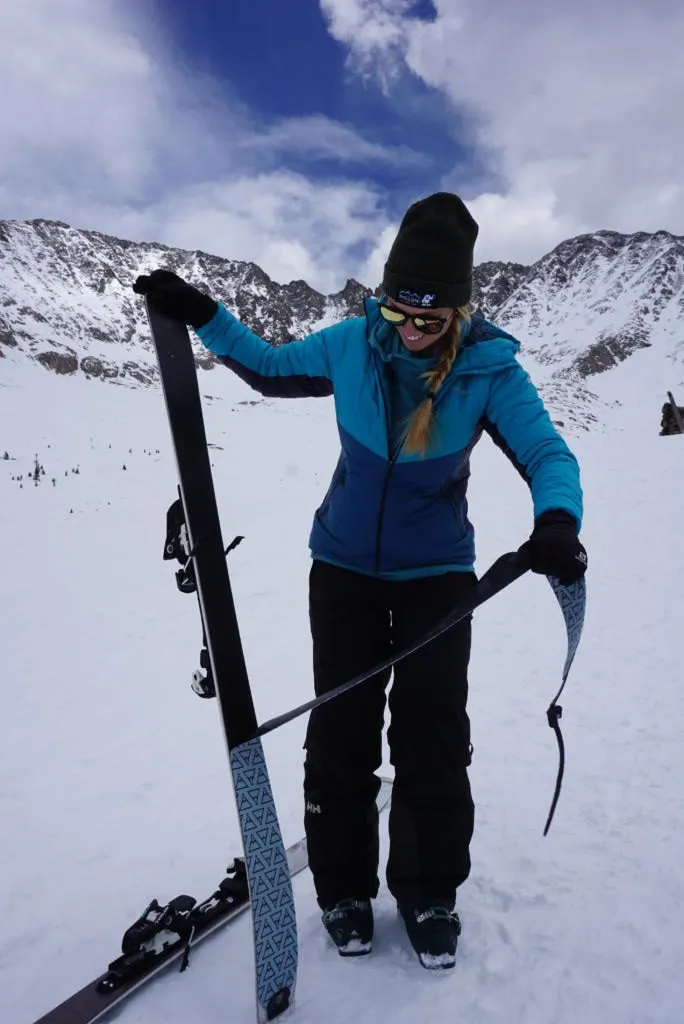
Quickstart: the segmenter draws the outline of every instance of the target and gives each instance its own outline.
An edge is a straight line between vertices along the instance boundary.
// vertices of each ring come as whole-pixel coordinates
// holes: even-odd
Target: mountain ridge
[[[252,330],[276,346],[363,311],[363,298],[381,292],[350,278],[338,292],[324,296],[302,279],[278,284],[258,264],[146,241],[139,242],[42,218],[28,221],[0,221],[0,365],[29,359],[58,374],[75,374],[127,386],[146,386],[157,380],[157,368],[140,302],[130,286],[137,275],[158,266],[171,268],[221,300]],[[490,260],[475,266],[472,307],[520,339],[524,358],[534,364],[535,377],[576,421],[591,425],[594,379],[649,348],[665,374],[668,367],[681,374],[684,363],[684,238],[664,230],[626,234],[605,229],[564,240],[532,265]],[[211,370],[216,360],[196,343],[196,358],[198,367]]]

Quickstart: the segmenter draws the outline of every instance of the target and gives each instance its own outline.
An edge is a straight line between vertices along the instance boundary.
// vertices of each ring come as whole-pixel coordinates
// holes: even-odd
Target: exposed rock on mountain
[[[345,317],[359,315],[372,289],[350,279],[339,293],[325,297],[300,279],[281,286],[254,264],[147,243],[136,243],[56,222],[38,220],[27,222],[0,222],[0,357],[35,360],[56,374],[75,374],[131,385],[146,384],[156,379],[156,367],[140,302],[130,288],[136,275],[159,265],[171,268],[217,296],[260,336],[277,345]],[[525,356],[538,364],[545,394],[561,395],[572,419],[587,426],[591,421],[591,378],[613,368],[643,348],[656,348],[660,358],[680,365],[684,358],[684,239],[663,231],[628,235],[602,231],[566,240],[532,266],[488,261],[475,268],[473,307],[521,339]],[[214,360],[197,345],[197,365],[211,369]]]

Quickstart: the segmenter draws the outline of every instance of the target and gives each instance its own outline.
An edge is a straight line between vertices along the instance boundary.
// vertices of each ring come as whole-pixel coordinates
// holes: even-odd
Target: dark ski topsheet
[[[254,925],[257,1013],[260,1022],[273,1019],[293,1004],[297,970],[297,931],[291,880],[261,741],[253,738],[257,723],[225,557],[191,340],[185,325],[158,314],[148,301],[147,312],[158,361],[178,471],[179,488],[190,547],[206,643],[230,758],[231,771],[243,840]]]
[[[176,460],[185,522],[192,553],[199,600],[227,743],[230,750],[252,737],[256,729],[256,718],[226,561],[216,501],[196,370],[190,337],[185,325],[158,314],[148,302],[147,311],[158,361]]]

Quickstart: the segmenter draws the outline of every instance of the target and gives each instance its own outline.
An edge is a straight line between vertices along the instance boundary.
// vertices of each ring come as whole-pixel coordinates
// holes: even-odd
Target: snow
[[[546,581],[528,575],[476,613],[470,703],[475,752],[471,775],[477,810],[472,873],[457,899],[463,926],[455,971],[426,972],[412,954],[385,888],[376,903],[376,936],[372,956],[346,961],[334,954],[320,922],[308,872],[295,879],[301,958],[294,1022],[331,1024],[466,1020],[471,1024],[674,1024],[681,1019],[684,885],[684,695],[679,678],[684,657],[681,605],[684,438],[658,438],[662,380],[642,376],[649,354],[641,351],[597,383],[608,402],[599,428],[570,441],[581,460],[586,498],[585,542],[590,556],[587,624],[563,700],[567,763],[564,789],[550,835],[541,837],[554,783],[557,753],[544,711],[557,688],[566,649],[562,618]],[[154,897],[208,896],[241,848],[217,708],[195,696],[188,685],[202,645],[196,601],[175,589],[174,564],[161,561],[166,509],[176,495],[175,472],[161,394],[54,375],[25,360],[0,377],[0,522],[4,541],[0,590],[0,642],[3,700],[0,788],[2,891],[0,1021],[28,1024],[97,974],[117,955],[121,933]],[[231,576],[260,721],[312,696],[307,612],[308,534],[312,513],[327,487],[338,449],[330,401],[260,401],[226,371],[201,376],[225,541],[242,532],[246,541],[230,555]],[[140,991],[116,1015],[120,1024],[236,1024],[255,1020],[250,922],[247,916],[197,949],[188,972],[167,974]],[[530,532],[530,502],[525,486],[500,454],[484,440],[475,453],[470,493],[481,571]],[[264,738],[286,843],[302,836],[303,719]],[[37,453],[46,473],[37,486],[25,478]]]

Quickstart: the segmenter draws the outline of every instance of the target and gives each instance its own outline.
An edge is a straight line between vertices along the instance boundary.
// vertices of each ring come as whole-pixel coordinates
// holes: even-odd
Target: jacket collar
[[[476,313],[465,327],[462,339],[462,345],[449,377],[464,374],[488,374],[514,365],[521,344],[514,337]],[[403,357],[414,363],[414,358],[405,350],[395,328],[382,319],[378,308],[379,304],[377,298],[366,298],[364,302],[368,343],[384,362]]]

